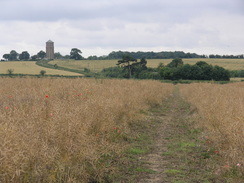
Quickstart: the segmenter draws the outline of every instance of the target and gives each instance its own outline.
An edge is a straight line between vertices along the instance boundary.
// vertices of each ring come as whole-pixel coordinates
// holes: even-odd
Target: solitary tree
[[[12,69],[8,69],[7,72],[10,77],[13,73],[15,71]]]
[[[41,76],[44,76],[46,72],[45,70],[41,70],[40,72]]]
[[[129,55],[123,55],[122,58],[122,60],[118,60],[117,66],[118,65],[128,69],[128,77],[131,78],[132,74],[133,63],[134,65],[137,61],[138,60],[133,57]]]
[[[70,58],[73,59],[78,60],[82,60],[83,57],[81,56],[82,52],[78,49],[76,48],[72,48],[70,54]]]

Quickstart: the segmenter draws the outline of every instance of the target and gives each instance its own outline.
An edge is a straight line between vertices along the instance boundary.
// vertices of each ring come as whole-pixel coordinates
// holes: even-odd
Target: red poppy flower
[[[47,96],[46,94],[45,98],[49,98],[48,94]]]
[[[10,108],[6,106],[5,109],[9,109]]]

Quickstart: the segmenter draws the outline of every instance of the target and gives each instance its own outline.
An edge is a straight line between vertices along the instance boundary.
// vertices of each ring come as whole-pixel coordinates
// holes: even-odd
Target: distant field
[[[13,74],[40,74],[41,69],[42,70],[45,70],[47,75],[68,75],[66,76],[73,75],[81,75],[81,74],[65,71],[58,70],[46,68],[41,67],[35,64],[35,62],[25,61],[18,61],[14,62],[10,61],[12,62],[0,62],[0,74],[7,74],[7,70],[9,69],[13,69],[14,70]]]
[[[78,61],[74,60],[55,60],[48,63],[53,64],[57,64],[59,66],[66,67],[66,68],[82,70],[85,68],[87,68],[94,72],[99,72],[103,69],[105,68],[112,67],[116,66],[117,60],[82,60]]]
[[[244,81],[244,78],[238,77],[234,78],[229,79],[232,81]]]
[[[87,68],[94,72],[98,72],[105,68],[112,67],[116,66],[117,60],[84,60],[80,61],[70,60],[55,60],[48,63],[52,64],[56,64],[63,67],[74,69],[79,69],[84,70],[82,69]],[[184,63],[189,64],[194,64],[198,61],[204,61],[210,64],[214,65],[218,65],[225,68],[225,69],[234,70],[244,70],[244,59],[208,59],[201,58],[197,59],[183,59]],[[159,64],[160,63],[164,63],[165,65],[172,61],[172,59],[148,59],[148,67],[156,68]]]

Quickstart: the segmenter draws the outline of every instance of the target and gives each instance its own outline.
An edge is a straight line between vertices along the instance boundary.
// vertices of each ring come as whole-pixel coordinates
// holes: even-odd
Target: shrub
[[[41,70],[40,73],[41,76],[44,76],[46,72],[45,70]]]
[[[161,79],[160,74],[157,72],[153,72],[143,71],[138,74],[138,79],[153,79],[157,80]]]
[[[229,81],[230,79],[230,73],[226,70],[223,68],[218,66],[214,66],[213,69],[213,80],[218,81]]]
[[[183,79],[186,80],[212,80],[212,79],[216,81],[229,81],[230,79],[230,75],[229,71],[221,67],[217,66],[213,66],[206,63],[207,62],[200,61],[193,65],[185,64],[182,65],[181,62],[177,61],[172,62],[165,67],[158,67],[160,76],[164,79],[177,80]]]
[[[101,74],[105,76],[105,77],[118,78],[122,78],[127,76],[127,72],[123,69],[125,68],[117,67],[109,67],[111,68],[106,68],[101,71]]]
[[[12,75],[14,71],[13,69],[8,69],[7,72],[9,75]]]

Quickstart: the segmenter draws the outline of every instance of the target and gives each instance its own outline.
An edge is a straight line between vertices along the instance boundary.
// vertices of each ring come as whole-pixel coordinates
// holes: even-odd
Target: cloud
[[[145,0],[72,0],[67,1],[61,0],[0,0],[0,7],[2,7],[0,13],[0,34],[5,36],[0,36],[0,55],[14,49],[20,52],[26,50],[34,54],[41,50],[45,50],[45,41],[52,39],[55,43],[55,51],[59,51],[63,54],[69,54],[71,48],[76,47],[83,50],[84,56],[95,55],[95,54],[102,55],[114,50],[132,50],[136,51],[143,50],[162,51],[165,49],[173,51],[178,50],[195,52],[200,50],[203,53],[207,54],[215,52],[220,54],[229,53],[238,54],[243,53],[242,46],[244,39],[243,35],[244,27],[242,22],[244,17],[244,2],[241,0],[213,0],[209,1],[203,0],[155,0],[151,1]]]

